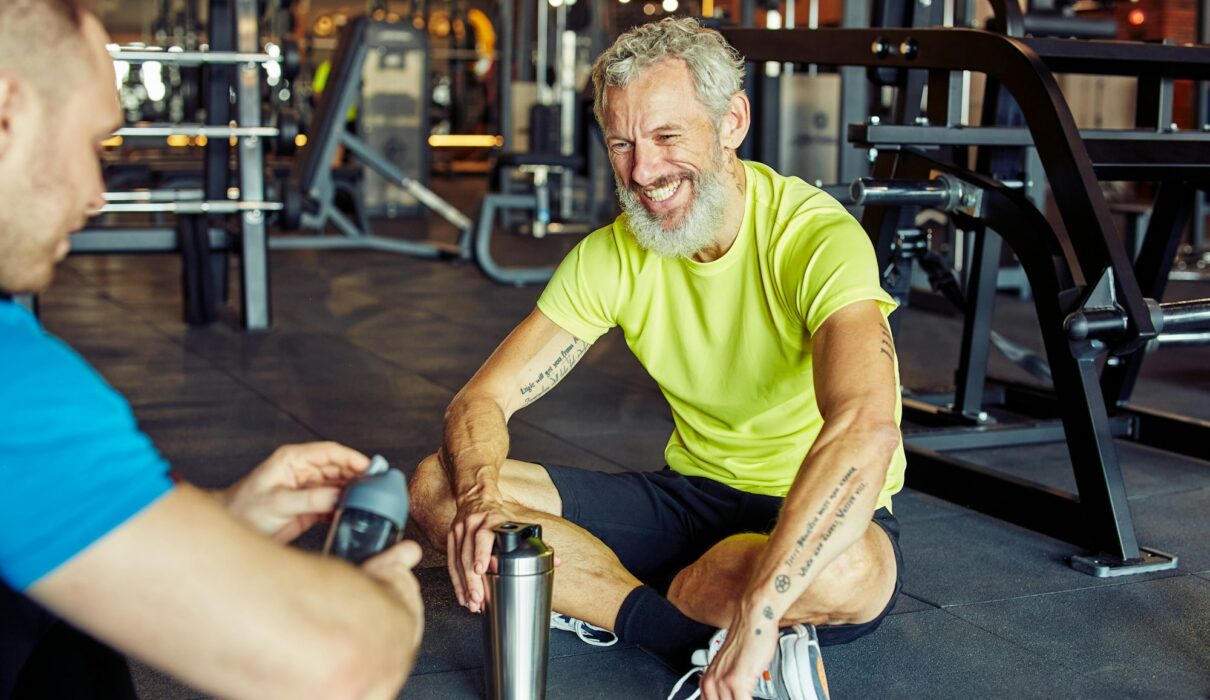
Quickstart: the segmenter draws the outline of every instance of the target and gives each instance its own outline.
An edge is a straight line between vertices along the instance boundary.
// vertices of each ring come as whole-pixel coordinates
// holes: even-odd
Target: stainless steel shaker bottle
[[[494,528],[496,538],[485,582],[486,597],[483,624],[486,697],[496,700],[533,700],[545,697],[553,576],[553,551],[542,542],[540,525],[509,522]]]

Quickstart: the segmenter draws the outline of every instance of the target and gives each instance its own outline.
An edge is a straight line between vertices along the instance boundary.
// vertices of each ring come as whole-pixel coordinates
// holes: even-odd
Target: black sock
[[[691,654],[697,649],[705,649],[715,629],[692,620],[681,612],[667,599],[659,594],[653,588],[644,585],[633,590],[622,603],[615,622],[615,631],[621,640],[639,645],[660,656],[676,668],[688,667],[691,662]]]

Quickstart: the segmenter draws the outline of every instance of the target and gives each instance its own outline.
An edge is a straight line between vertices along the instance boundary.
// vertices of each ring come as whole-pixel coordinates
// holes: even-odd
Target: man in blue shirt
[[[214,494],[171,481],[167,464],[137,427],[128,405],[71,349],[45,332],[33,317],[5,298],[0,299],[0,586],[0,697],[114,697],[133,694],[123,658],[91,638],[140,658],[209,693],[227,697],[394,697],[410,670],[423,627],[419,589],[410,571],[420,558],[416,543],[399,544],[360,568],[281,546],[332,510],[341,485],[368,467],[366,456],[332,442],[283,447],[231,489]],[[0,294],[39,292],[52,281],[55,265],[69,251],[68,237],[103,200],[97,149],[121,121],[104,29],[76,0],[3,0],[0,4]]]

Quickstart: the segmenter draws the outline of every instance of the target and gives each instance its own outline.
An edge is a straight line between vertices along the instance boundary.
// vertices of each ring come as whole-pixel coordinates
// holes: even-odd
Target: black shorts
[[[586,529],[609,547],[629,572],[664,594],[678,572],[697,560],[719,541],[739,533],[769,533],[775,525],[783,498],[744,492],[703,477],[684,476],[667,468],[654,472],[605,473],[543,463],[562,499],[564,518]],[[873,631],[891,610],[903,584],[903,561],[899,543],[899,523],[889,510],[880,507],[872,519],[888,533],[894,552],[897,567],[895,588],[889,602],[876,619],[862,624],[828,625],[818,627],[821,645],[844,644]]]

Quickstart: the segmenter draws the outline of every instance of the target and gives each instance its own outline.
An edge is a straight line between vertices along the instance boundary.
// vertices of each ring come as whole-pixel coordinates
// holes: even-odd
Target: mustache
[[[641,193],[646,190],[659,189],[668,185],[679,182],[686,179],[695,185],[700,179],[696,173],[684,172],[676,175],[666,176],[646,185],[640,185],[634,182],[630,184],[629,189],[636,193]]]

